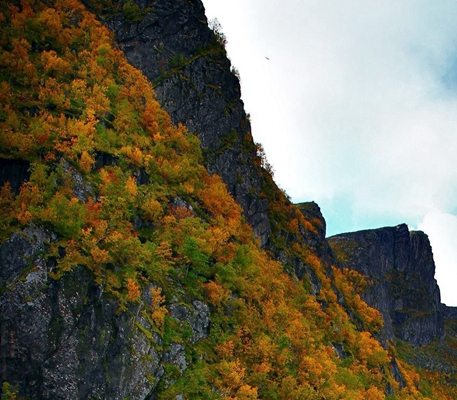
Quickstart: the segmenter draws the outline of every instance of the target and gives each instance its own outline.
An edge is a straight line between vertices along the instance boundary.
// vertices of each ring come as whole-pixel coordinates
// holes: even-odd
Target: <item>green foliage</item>
[[[158,395],[158,399],[164,399],[176,398],[176,396],[180,395],[187,399],[204,399],[211,400],[221,398],[211,388],[209,379],[210,372],[207,364],[198,359],[193,365],[192,369],[186,371],[183,375],[179,376],[174,384],[165,389]]]
[[[274,171],[272,165],[268,162],[265,151],[261,143],[256,143],[256,154],[258,158],[258,165],[265,169],[269,175],[269,176],[273,177],[274,175]]]
[[[186,61],[183,54],[175,54],[170,60],[170,67],[173,68],[182,68],[186,63]]]
[[[2,385],[2,394],[1,399],[4,400],[16,400],[18,391],[17,388],[14,387],[9,383],[5,381]]]
[[[82,203],[75,198],[69,199],[60,193],[57,193],[50,201],[48,205],[48,209],[43,212],[43,221],[51,223],[53,229],[65,239],[76,238],[80,237],[81,230],[84,224],[84,220],[86,209]]]
[[[196,273],[205,276],[208,274],[209,270],[208,261],[209,263],[209,257],[201,251],[201,247],[198,242],[196,238],[192,237],[187,237],[184,241],[181,252],[186,258],[186,262],[191,269]]]
[[[143,9],[132,0],[127,0],[124,4],[122,10],[125,19],[128,23],[132,23],[141,21],[147,14],[149,12],[153,9],[150,7]]]

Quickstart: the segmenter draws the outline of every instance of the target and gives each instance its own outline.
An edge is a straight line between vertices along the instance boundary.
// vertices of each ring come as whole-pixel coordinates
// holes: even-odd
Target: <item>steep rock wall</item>
[[[398,338],[417,346],[424,346],[443,336],[444,332],[443,315],[441,308],[439,286],[434,278],[435,268],[432,251],[427,236],[422,232],[410,232],[407,226],[403,224],[395,227],[390,227],[343,234],[330,237],[328,240],[337,257],[340,266],[354,269],[366,276],[371,282],[363,297],[368,304],[380,311],[384,319],[383,340]]]
[[[55,239],[53,234],[36,227],[31,227],[22,232],[16,233],[0,247],[0,287],[11,289],[4,292],[0,298],[1,315],[0,324],[0,353],[2,378],[19,384],[18,392],[27,398],[72,399],[79,398],[144,399],[153,393],[165,372],[163,367],[166,363],[176,366],[182,371],[187,367],[183,343],[164,344],[145,316],[152,302],[148,289],[144,291],[140,304],[130,306],[125,312],[119,312],[119,302],[104,295],[100,285],[96,285],[91,274],[84,266],[77,268],[58,280],[51,278],[54,266],[52,261],[43,257],[50,242]],[[192,341],[198,341],[207,336],[209,324],[209,309],[203,302],[196,301],[184,310],[179,305],[171,304],[169,308],[170,316],[191,326],[193,334]]]

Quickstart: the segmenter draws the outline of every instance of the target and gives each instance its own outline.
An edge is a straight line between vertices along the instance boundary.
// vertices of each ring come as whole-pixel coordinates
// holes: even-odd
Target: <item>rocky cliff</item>
[[[397,226],[342,234],[331,237],[328,240],[337,257],[339,264],[344,268],[350,268],[358,271],[370,280],[369,286],[363,294],[363,298],[367,303],[381,312],[384,320],[384,340],[391,340],[398,338],[417,346],[425,346],[444,336],[444,322],[440,299],[440,290],[434,277],[435,269],[432,252],[428,238],[423,232],[410,232],[407,226],[403,224]]]
[[[298,213],[287,197],[276,185],[261,147],[253,141],[249,119],[244,109],[238,76],[225,52],[225,39],[223,33],[209,28],[201,0],[179,1],[158,0],[151,3],[137,0],[137,19],[125,13],[125,7],[118,6],[117,12],[107,12],[96,2],[85,0],[85,4],[99,15],[103,21],[115,34],[116,41],[130,63],[141,70],[153,84],[157,98],[163,107],[170,115],[175,124],[182,123],[200,139],[205,165],[210,173],[220,175],[235,200],[242,208],[244,216],[260,241],[261,246],[286,265],[287,270],[301,278],[306,276],[316,283],[314,272],[300,258],[290,252],[292,242],[303,243],[319,253],[329,268],[332,260],[325,238],[325,221],[318,209],[303,206],[301,210],[315,210],[302,214],[312,222],[299,224],[299,231],[291,233],[285,226],[286,219],[293,219]],[[115,4],[126,4],[121,1]]]
[[[262,191],[262,184],[274,185],[274,182],[265,182],[262,172],[252,161],[256,156],[256,148],[252,140],[250,123],[243,106],[239,80],[226,54],[222,33],[209,29],[203,5],[200,0],[180,1],[159,0],[152,2],[138,1],[138,20],[132,20],[122,6],[114,16],[112,12],[102,18],[108,27],[114,31],[117,42],[127,58],[135,67],[139,68],[154,85],[157,98],[176,124],[182,123],[199,137],[205,156],[205,162],[210,173],[217,173],[222,177],[230,192],[243,209],[247,220],[264,246],[270,241],[271,223],[267,214],[268,201]],[[90,8],[96,10],[99,3],[85,0]]]

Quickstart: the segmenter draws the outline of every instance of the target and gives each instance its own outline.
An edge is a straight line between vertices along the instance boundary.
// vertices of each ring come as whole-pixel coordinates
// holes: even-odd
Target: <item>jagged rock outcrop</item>
[[[153,393],[165,372],[164,363],[176,366],[182,371],[187,367],[184,344],[175,342],[165,344],[146,316],[151,305],[150,287],[145,289],[139,304],[130,305],[126,311],[119,312],[119,301],[104,295],[100,285],[96,284],[91,273],[84,267],[77,268],[57,280],[50,276],[54,268],[53,260],[43,256],[48,253],[48,246],[55,238],[54,234],[33,226],[15,234],[0,247],[0,286],[4,289],[0,301],[1,316],[0,321],[0,358],[2,362],[0,367],[2,379],[17,383],[19,393],[27,398],[66,399],[100,398],[119,399],[145,399]],[[170,316],[192,328],[191,343],[207,337],[209,325],[209,310],[207,305],[200,301],[195,301],[186,308],[173,303],[169,307]]]
[[[384,318],[383,340],[391,340],[398,338],[416,346],[425,346],[437,339],[442,338],[444,333],[443,315],[440,300],[440,290],[434,277],[435,269],[432,252],[428,238],[422,231],[410,232],[405,224],[397,226],[342,234],[331,237],[328,240],[337,257],[340,266],[354,269],[366,276],[371,283],[362,297],[371,306],[379,310]]]
[[[303,241],[327,266],[334,264],[334,258],[333,253],[326,239],[326,222],[317,203],[313,201],[295,204],[295,206],[305,217],[307,222],[313,226],[307,228],[299,224],[300,239],[297,239]],[[321,288],[321,284],[314,271],[298,257],[294,257],[290,260],[280,251],[278,259],[285,264],[292,262],[295,275],[300,279],[309,278],[311,290],[314,294],[318,294]],[[287,242],[292,243],[297,240],[295,237],[289,237]]]
[[[157,98],[163,107],[170,115],[175,124],[182,123],[192,132],[198,135],[206,157],[206,164],[210,173],[217,173],[222,177],[228,189],[235,199],[242,207],[247,220],[263,245],[267,245],[271,232],[271,224],[267,215],[268,200],[260,194],[264,180],[258,168],[253,163],[253,159],[256,155],[256,150],[250,134],[251,127],[242,102],[239,80],[232,68],[221,39],[208,26],[204,7],[201,0],[176,0],[138,1],[134,2],[144,11],[138,21],[132,21],[121,11],[103,21],[114,31],[116,40],[130,63],[142,71],[149,80],[153,82]],[[85,5],[93,9],[97,7],[96,1],[84,0]]]
[[[305,217],[313,226],[313,229],[301,229],[300,232],[304,240],[310,248],[312,248],[319,257],[329,265],[334,263],[334,256],[332,251],[326,238],[326,222],[318,204],[313,201],[309,202],[299,203],[295,205]]]

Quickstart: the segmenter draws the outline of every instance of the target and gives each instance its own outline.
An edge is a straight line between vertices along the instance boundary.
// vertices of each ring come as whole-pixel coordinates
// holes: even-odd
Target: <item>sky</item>
[[[339,233],[408,223],[410,230],[422,230],[429,236],[436,265],[436,278],[440,287],[442,303],[457,307],[457,2],[453,0],[385,0],[376,2],[363,0],[203,0],[208,19],[217,18],[227,39],[227,53],[241,77],[242,98],[250,115],[254,140],[263,144],[268,160],[273,167],[277,184],[286,191],[294,202],[313,201],[318,203],[326,220],[328,236]]]

